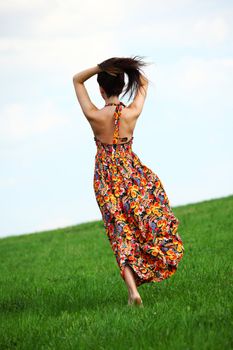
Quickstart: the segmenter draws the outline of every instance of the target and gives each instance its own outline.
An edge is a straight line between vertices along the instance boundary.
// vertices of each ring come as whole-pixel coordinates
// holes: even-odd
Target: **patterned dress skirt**
[[[145,283],[162,281],[175,273],[184,252],[182,240],[178,233],[179,220],[175,216],[172,210],[161,180],[152,170],[142,163],[138,156],[132,149],[133,137],[126,143],[117,143],[119,120],[119,107],[115,112],[116,128],[114,134],[113,144],[106,144],[94,137],[97,148],[95,159],[95,164],[93,184],[96,198],[102,217],[105,229],[120,270],[120,275],[124,279],[124,268],[127,264],[132,268],[137,286]]]

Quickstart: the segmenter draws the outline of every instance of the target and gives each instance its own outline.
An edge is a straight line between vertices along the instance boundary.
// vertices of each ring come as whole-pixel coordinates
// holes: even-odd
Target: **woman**
[[[140,158],[132,151],[133,134],[136,123],[141,113],[147,93],[148,79],[141,73],[141,68],[147,64],[140,57],[136,56],[132,58],[120,58],[114,57],[74,75],[73,81],[77,97],[84,114],[90,124],[94,134],[94,138],[97,148],[95,159],[95,169],[93,183],[96,198],[103,220],[106,232],[120,269],[120,274],[125,282],[128,289],[128,305],[134,305],[143,306],[142,300],[137,287],[144,283],[157,282],[164,280],[174,274],[183,255],[184,249],[182,241],[177,231],[179,220],[174,216],[167,196],[160,179],[154,172],[141,162]],[[100,92],[105,102],[105,106],[99,110],[91,101],[84,85],[85,81],[96,74]],[[124,76],[126,72],[129,79],[123,96],[130,92],[130,98],[134,92],[134,100],[127,106],[118,98],[125,86]]]

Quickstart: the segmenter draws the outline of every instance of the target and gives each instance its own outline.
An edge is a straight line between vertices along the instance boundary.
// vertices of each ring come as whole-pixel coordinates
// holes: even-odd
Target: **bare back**
[[[89,122],[96,138],[103,143],[112,144],[113,137],[114,131],[114,114],[116,106],[112,105],[113,106],[106,106],[101,109],[96,111],[93,117]],[[121,111],[120,121],[119,126],[119,143],[123,143],[128,141],[132,138],[135,126],[136,126],[137,116],[133,114],[131,108],[123,107]]]
[[[133,137],[133,133],[136,125],[137,120],[142,111],[145,100],[147,94],[148,80],[141,73],[140,77],[142,86],[138,89],[133,101],[129,106],[125,106],[121,101],[122,107],[119,126],[119,138],[118,142],[121,143],[127,142]],[[112,144],[113,137],[114,133],[114,119],[115,105],[111,105],[109,106],[105,106],[101,109],[97,109],[93,111],[91,116],[87,117],[93,131],[95,137],[101,142],[107,144]]]

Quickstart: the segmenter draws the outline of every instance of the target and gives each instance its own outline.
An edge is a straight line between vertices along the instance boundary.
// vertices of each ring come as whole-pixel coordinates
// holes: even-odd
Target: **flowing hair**
[[[139,88],[143,86],[140,76],[142,73],[142,67],[149,65],[151,63],[144,62],[142,56],[136,56],[132,57],[114,57],[106,60],[99,64],[98,65],[102,71],[97,74],[97,81],[104,90],[108,98],[111,96],[120,95],[125,85],[124,74],[125,72],[128,77],[128,82],[124,92],[123,97],[129,92],[129,100],[135,92],[135,96]]]

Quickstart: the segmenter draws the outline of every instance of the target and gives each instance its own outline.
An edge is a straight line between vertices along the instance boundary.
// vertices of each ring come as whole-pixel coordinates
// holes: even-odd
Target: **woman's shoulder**
[[[109,120],[109,118],[113,118],[116,107],[117,106],[111,105],[113,106],[105,106],[99,109],[97,109],[93,110],[92,115],[92,120],[96,120],[100,121]],[[121,115],[121,119],[129,120],[130,121],[136,120],[139,116],[137,109],[134,108],[134,106],[130,106],[124,105],[126,106],[122,107],[120,115]]]

